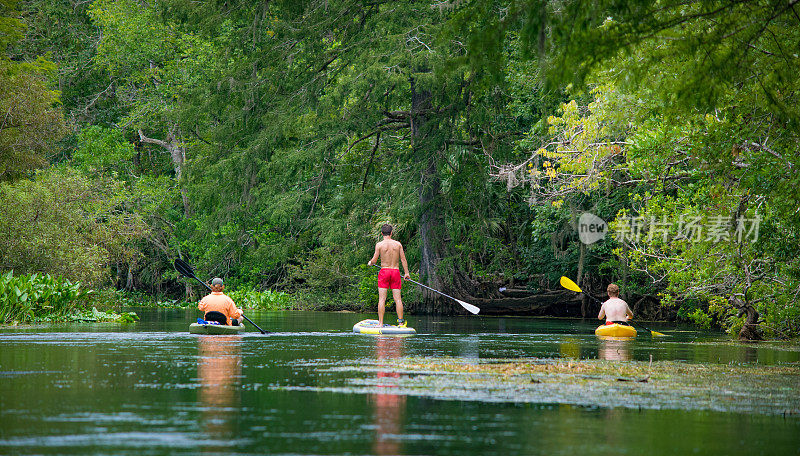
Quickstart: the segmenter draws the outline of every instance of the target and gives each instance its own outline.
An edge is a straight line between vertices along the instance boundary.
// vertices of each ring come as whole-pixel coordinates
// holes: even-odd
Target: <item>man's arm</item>
[[[603,320],[601,319],[605,319],[605,314],[604,303],[601,307],[600,311],[598,315],[598,319]]]
[[[378,245],[380,244],[376,244],[374,253],[373,257],[369,260],[368,265],[371,266],[375,264],[376,264],[377,261],[379,256],[379,252]]]
[[[229,298],[230,308],[230,312],[229,316],[233,319],[237,319],[242,317],[243,313],[242,310],[237,307],[233,300]]]
[[[633,318],[633,314],[630,308],[626,302],[626,314],[629,320]]]
[[[407,262],[402,244],[400,246],[400,259],[405,271],[405,278],[406,280],[410,279],[410,275]]]

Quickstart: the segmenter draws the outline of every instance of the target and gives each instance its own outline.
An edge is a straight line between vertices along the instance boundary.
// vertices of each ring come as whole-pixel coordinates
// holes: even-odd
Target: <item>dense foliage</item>
[[[312,304],[359,306],[374,301],[375,272],[366,267],[381,223],[393,223],[420,280],[458,296],[495,297],[498,285],[523,285],[533,290],[553,288],[561,274],[577,278],[582,287],[599,293],[609,281],[619,281],[635,312],[652,317],[674,315],[703,324],[716,323],[750,338],[800,333],[800,250],[798,112],[797,108],[800,18],[793,2],[700,2],[609,0],[598,2],[499,1],[475,0],[462,2],[321,0],[245,2],[99,0],[74,4],[63,1],[2,2],[0,109],[10,113],[0,129],[0,268],[51,273],[91,283],[179,297],[187,293],[169,264],[178,255],[209,275],[223,276],[248,301],[285,308],[285,296],[267,290],[279,288]],[[610,223],[614,234],[590,245],[579,241],[577,222],[586,210]],[[434,296],[409,295],[410,311],[444,311],[453,307]]]
[[[582,113],[574,104],[562,106],[562,117],[550,119],[551,136],[539,142],[542,146],[530,160],[543,164],[530,169],[532,192],[556,204],[581,200],[603,188],[607,196],[627,194],[629,200],[614,213],[615,257],[624,263],[620,269],[639,272],[634,281],[651,293],[659,293],[663,305],[677,305],[680,314],[703,324],[715,320],[747,339],[760,338],[760,323],[774,334],[797,333],[800,261],[798,198],[794,189],[800,185],[798,142],[800,132],[797,78],[792,75],[800,61],[795,49],[800,41],[800,16],[791,2],[607,2],[595,3],[595,10],[581,8],[576,1],[555,12],[551,3],[534,15],[531,10],[518,12],[525,22],[547,36],[540,49],[549,82],[569,80],[587,88],[594,85],[593,100]],[[566,75],[567,66],[579,69]]]
[[[73,283],[68,280],[55,278],[48,275],[14,275],[12,270],[0,276],[0,323],[21,322],[32,322],[37,315],[47,314],[58,317],[64,317],[74,312],[78,305],[82,303],[88,295],[88,291],[81,287],[80,283]]]
[[[249,309],[272,310],[284,310],[292,308],[293,301],[290,295],[283,292],[267,290],[261,292],[252,290],[243,290],[225,293],[241,308]]]

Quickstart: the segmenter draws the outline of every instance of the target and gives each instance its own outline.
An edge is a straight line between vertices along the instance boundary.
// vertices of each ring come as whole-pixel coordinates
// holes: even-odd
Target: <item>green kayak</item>
[[[212,324],[204,324],[192,323],[189,328],[189,332],[193,334],[220,335],[230,335],[241,334],[246,330],[244,325],[235,326]]]

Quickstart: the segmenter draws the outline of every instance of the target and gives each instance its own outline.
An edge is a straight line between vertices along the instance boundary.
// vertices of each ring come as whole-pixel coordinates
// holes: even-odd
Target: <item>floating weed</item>
[[[425,358],[409,357],[387,361],[366,359],[318,365],[315,370],[342,373],[354,392],[375,392],[384,377],[376,374],[389,372],[399,374],[393,383],[393,394],[417,395],[445,399],[472,400],[488,402],[513,402],[556,403],[604,407],[691,409],[770,414],[800,415],[800,367],[796,363],[769,366],[749,364],[740,365],[696,364],[668,361],[656,362],[542,359],[493,359]],[[327,387],[309,387],[315,390],[327,390]]]

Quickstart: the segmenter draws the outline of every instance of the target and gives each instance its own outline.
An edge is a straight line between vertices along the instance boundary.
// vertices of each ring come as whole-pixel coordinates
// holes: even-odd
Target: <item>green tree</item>
[[[9,57],[9,48],[22,38],[23,24],[19,18],[18,1],[6,0],[0,3],[0,84],[0,153],[0,181],[5,181],[19,177],[29,171],[45,164],[55,145],[65,133],[66,129],[59,103],[59,93],[49,87],[48,76],[54,72],[55,68],[52,63],[42,58],[27,62],[12,61]]]
[[[268,7],[240,4],[218,11],[203,4],[176,1],[162,6],[164,18],[183,34],[219,43],[208,79],[185,94],[185,106],[193,115],[180,115],[182,131],[190,130],[190,120],[206,126],[200,140],[187,149],[187,189],[198,212],[183,225],[184,250],[206,262],[205,269],[237,274],[261,285],[285,281],[301,287],[307,280],[306,272],[319,269],[351,271],[368,255],[378,226],[388,220],[399,225],[401,239],[409,245],[412,261],[420,263],[425,281],[469,293],[476,288],[470,276],[493,262],[496,252],[518,233],[507,226],[503,208],[514,202],[489,182],[486,148],[510,154],[512,138],[521,131],[507,112],[507,99],[499,90],[496,79],[464,65],[465,48],[449,28],[452,10],[431,8],[427,2],[401,2],[394,4],[350,2],[273,2]],[[330,282],[339,293],[360,276],[351,274],[348,280]],[[451,308],[431,297],[426,310]],[[507,265],[515,255],[503,254]]]
[[[88,286],[100,286],[108,281],[108,265],[120,261],[130,261],[136,252],[130,248],[130,242],[146,235],[147,228],[139,218],[126,209],[130,196],[117,180],[108,178],[92,179],[77,171],[67,168],[55,168],[36,174],[33,180],[25,179],[0,184],[0,231],[3,241],[0,245],[0,269],[28,273],[47,273],[79,281]]]
[[[797,165],[797,81],[790,76],[797,61],[791,51],[798,39],[797,17],[793,4],[758,2],[667,2],[656,5],[639,2],[605,2],[588,9],[570,1],[557,10],[548,5],[532,10],[517,10],[516,18],[524,17],[530,28],[527,40],[530,49],[539,51],[549,82],[610,83],[611,109],[591,109],[587,119],[599,114],[602,122],[614,123],[621,113],[628,126],[619,149],[610,154],[610,137],[601,142],[600,154],[570,153],[552,149],[536,155],[552,158],[551,167],[537,168],[550,181],[549,191],[577,194],[592,185],[630,192],[633,184],[642,185],[626,211],[619,214],[616,226],[624,231],[629,216],[642,223],[644,238],[631,242],[625,235],[618,254],[625,264],[638,271],[661,292],[666,304],[678,303],[680,314],[706,320],[708,311],[718,316],[723,326],[738,330],[741,338],[758,338],[760,321],[783,335],[797,332],[797,309],[790,298],[798,292],[796,255],[798,226],[796,187],[798,183]],[[690,238],[676,229],[685,218],[694,218],[702,226],[714,226],[719,236]],[[764,230],[754,242],[737,240],[738,220],[760,220]],[[562,144],[574,134],[585,135],[585,121],[555,125]],[[677,222],[672,232],[657,225],[665,220]],[[664,233],[663,242],[654,232]],[[570,124],[582,127],[571,131]]]
[[[57,67],[56,79],[65,116],[69,122],[80,126],[91,123],[107,127],[118,121],[122,108],[116,96],[116,83],[102,66],[97,64],[97,43],[101,40],[100,29],[91,22],[88,11],[93,2],[72,2],[64,0],[27,0],[20,4],[26,29],[25,39],[14,45],[15,59],[32,61],[38,56],[47,56]],[[66,154],[75,143],[68,140],[64,145]]]

